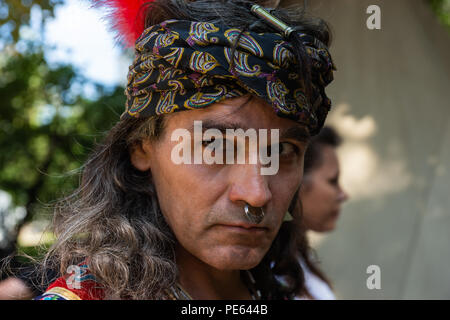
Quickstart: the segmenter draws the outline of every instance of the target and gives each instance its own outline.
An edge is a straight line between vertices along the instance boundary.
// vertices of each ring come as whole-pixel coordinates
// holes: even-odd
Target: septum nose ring
[[[265,214],[262,208],[260,207],[256,207],[250,206],[247,202],[244,207],[244,210],[246,218],[252,223],[259,224],[263,219]]]

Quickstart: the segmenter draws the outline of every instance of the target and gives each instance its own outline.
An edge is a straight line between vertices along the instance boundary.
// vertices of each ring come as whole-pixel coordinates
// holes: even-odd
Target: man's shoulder
[[[104,297],[104,291],[100,284],[96,280],[94,276],[90,272],[87,265],[82,263],[69,269],[67,274],[55,280],[47,289],[44,293],[34,298],[34,300],[102,300]]]

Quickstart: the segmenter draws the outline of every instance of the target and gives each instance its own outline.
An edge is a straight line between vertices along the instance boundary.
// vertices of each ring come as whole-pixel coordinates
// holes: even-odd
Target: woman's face
[[[321,165],[312,169],[309,173],[305,175],[300,194],[300,198],[303,206],[303,220],[307,230],[312,230],[318,232],[324,232],[331,231],[335,228],[337,220],[339,216],[342,203],[348,199],[348,196],[339,184],[339,164],[335,148],[331,146],[324,145],[320,147],[321,157]]]

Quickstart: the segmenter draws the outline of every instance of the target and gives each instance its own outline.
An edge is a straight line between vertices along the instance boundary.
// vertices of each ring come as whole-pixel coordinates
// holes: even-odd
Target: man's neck
[[[193,256],[179,245],[176,250],[176,259],[179,272],[179,283],[184,290],[195,300],[213,300],[252,299],[248,289],[243,283],[240,276],[240,270],[219,270],[206,264]]]

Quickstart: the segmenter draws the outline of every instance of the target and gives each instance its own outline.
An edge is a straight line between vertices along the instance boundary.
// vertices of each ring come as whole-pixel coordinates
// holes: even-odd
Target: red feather
[[[144,4],[148,4],[154,1],[152,0],[91,0],[95,7],[104,7],[108,9],[109,13],[108,17],[110,20],[112,26],[118,33],[118,38],[126,47],[134,47],[135,42],[144,30],[145,26]]]

